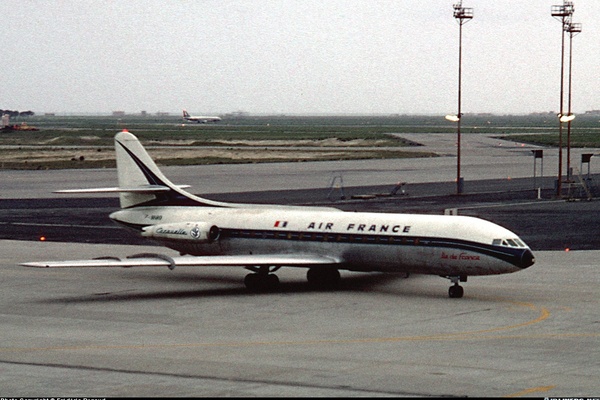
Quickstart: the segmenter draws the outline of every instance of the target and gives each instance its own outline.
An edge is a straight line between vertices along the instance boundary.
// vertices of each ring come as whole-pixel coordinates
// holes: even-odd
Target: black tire
[[[278,276],[274,274],[269,274],[267,275],[255,273],[251,273],[245,276],[244,283],[247,289],[254,292],[258,292],[273,291],[277,290],[280,282]]]
[[[251,291],[258,291],[259,289],[260,278],[258,274],[255,273],[251,273],[245,276],[244,283],[247,289]]]
[[[462,298],[464,293],[464,290],[462,286],[458,285],[454,285],[449,288],[449,297],[452,298]]]
[[[310,268],[307,273],[307,279],[310,285],[315,288],[322,289],[329,289],[337,287],[340,284],[341,278],[340,274],[338,270],[333,268]]]

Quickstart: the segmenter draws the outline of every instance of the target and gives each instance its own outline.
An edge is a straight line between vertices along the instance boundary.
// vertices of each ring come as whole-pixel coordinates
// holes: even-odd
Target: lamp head
[[[560,115],[559,113],[559,121],[562,122],[569,122],[575,119],[575,115],[574,114],[568,115]]]

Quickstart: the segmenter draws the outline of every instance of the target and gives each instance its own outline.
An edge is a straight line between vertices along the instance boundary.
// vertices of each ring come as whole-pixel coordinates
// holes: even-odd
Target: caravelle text
[[[158,234],[162,234],[181,235],[187,235],[187,231],[184,229],[165,229],[160,227],[156,229],[156,233]]]

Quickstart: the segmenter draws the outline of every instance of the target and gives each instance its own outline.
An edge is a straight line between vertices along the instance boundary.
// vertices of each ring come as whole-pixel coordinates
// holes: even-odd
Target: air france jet
[[[221,121],[221,118],[217,116],[190,116],[190,114],[185,110],[183,110],[183,118],[188,121],[192,122],[203,123],[213,122],[217,122]]]
[[[335,286],[341,279],[339,270],[438,275],[450,279],[449,297],[457,298],[463,297],[463,289],[458,282],[465,282],[468,276],[501,274],[519,271],[534,264],[534,257],[529,247],[512,232],[491,222],[467,216],[345,212],[335,208],[267,205],[238,204],[208,200],[189,193],[166,178],[134,135],[124,130],[115,136],[115,141],[119,187],[100,189],[80,189],[60,191],[70,193],[119,192],[121,209],[109,215],[117,223],[179,252],[179,256],[160,254],[143,254],[123,259],[109,258],[76,261],[32,262],[21,265],[32,267],[165,267],[171,269],[182,267],[236,267],[250,270],[244,281],[247,288],[254,291],[275,289],[280,279],[273,273],[282,267],[307,268],[307,282],[322,288]]]

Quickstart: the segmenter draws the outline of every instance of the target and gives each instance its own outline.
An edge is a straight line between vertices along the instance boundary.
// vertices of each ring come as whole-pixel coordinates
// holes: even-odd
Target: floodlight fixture
[[[572,35],[571,36],[571,37],[574,36],[582,31],[582,24],[580,23],[574,23],[570,22],[566,24],[565,23],[564,30]]]
[[[574,7],[574,3],[571,1],[564,1],[562,5],[553,5],[551,8],[551,15],[556,18],[561,18],[569,17],[573,14],[575,10]]]
[[[563,123],[565,122],[569,122],[575,119],[575,115],[574,114],[562,115],[559,114],[559,121]]]
[[[460,2],[453,4],[454,11],[453,16],[462,24],[468,22],[468,20],[472,19],[474,15],[473,12],[473,8],[467,8],[462,6],[462,1],[458,1]]]

